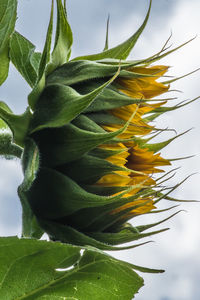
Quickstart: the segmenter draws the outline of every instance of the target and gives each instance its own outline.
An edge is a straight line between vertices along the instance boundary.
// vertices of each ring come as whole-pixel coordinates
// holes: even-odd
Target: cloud
[[[21,230],[21,207],[17,193],[17,189],[18,185],[22,182],[22,176],[21,167],[19,161],[13,160],[7,160],[1,159],[0,162],[1,171],[0,192],[1,197],[0,198],[0,208],[1,206],[0,215],[0,236],[15,235],[19,234]]]

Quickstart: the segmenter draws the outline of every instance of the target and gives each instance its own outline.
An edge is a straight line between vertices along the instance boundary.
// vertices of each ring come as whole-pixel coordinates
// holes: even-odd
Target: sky
[[[199,280],[200,276],[200,260],[199,253],[200,247],[199,222],[200,204],[196,203],[186,203],[177,208],[184,210],[180,214],[166,222],[165,226],[172,229],[152,238],[154,243],[122,252],[114,253],[116,257],[142,266],[165,269],[166,273],[157,275],[141,274],[145,280],[145,285],[136,296],[136,300],[199,300],[200,290]],[[136,46],[129,57],[133,59],[148,57],[161,49],[172,31],[171,43],[176,46],[194,37],[193,41],[175,53],[162,60],[162,64],[170,65],[169,75],[181,76],[200,67],[200,23],[199,18],[200,4],[199,0],[153,0],[152,10],[148,24]],[[68,16],[74,35],[73,57],[80,55],[93,53],[101,51],[104,46],[106,22],[108,14],[110,14],[110,36],[109,47],[114,46],[126,39],[140,26],[147,10],[149,1],[145,0],[67,0]],[[169,158],[196,155],[191,159],[174,162],[175,167],[181,167],[169,184],[175,184],[190,174],[195,173],[192,177],[173,193],[175,197],[183,199],[193,199],[200,200],[200,176],[199,172],[200,160],[200,124],[199,120],[200,100],[177,111],[173,112],[158,119],[157,127],[174,128],[180,133],[188,129],[193,128],[190,132],[174,141],[162,152],[162,156]],[[19,161],[0,159],[0,236],[20,234],[21,222],[21,209],[17,194],[17,186],[21,183],[23,178]],[[17,30],[32,41],[36,45],[38,52],[42,50],[48,22],[50,7],[50,0],[19,0]],[[22,113],[25,109],[30,88],[11,65],[9,79],[0,89],[0,99],[8,103],[15,113]],[[177,96],[179,101],[190,99],[200,96],[199,80],[200,71],[174,83],[171,87],[170,97]],[[167,216],[170,212],[159,215],[152,215],[149,221],[150,216],[140,217],[136,221],[140,223],[155,221]],[[164,206],[169,207],[170,203],[164,202]],[[175,134],[171,132],[171,137]]]

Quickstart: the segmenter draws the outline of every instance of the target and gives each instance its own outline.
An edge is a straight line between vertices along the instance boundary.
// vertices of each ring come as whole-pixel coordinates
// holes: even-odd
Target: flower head
[[[27,200],[32,212],[40,226],[52,239],[79,245],[89,245],[102,249],[119,249],[114,246],[136,240],[163,231],[142,232],[157,224],[137,226],[135,220],[137,216],[156,211],[158,202],[163,198],[169,198],[163,192],[162,180],[166,175],[159,176],[165,166],[170,165],[170,160],[161,156],[160,150],[172,140],[153,144],[149,142],[155,134],[163,132],[151,123],[157,116],[176,107],[166,107],[167,99],[158,97],[168,92],[170,87],[168,83],[163,83],[163,78],[168,70],[168,66],[153,64],[165,54],[161,52],[150,58],[138,61],[126,61],[127,57],[147,23],[150,7],[143,24],[133,36],[119,46],[111,49],[107,49],[101,53],[68,60],[72,41],[70,28],[61,4],[57,11],[61,10],[65,23],[58,20],[57,36],[54,49],[49,63],[45,69],[42,62],[49,57],[46,49],[50,49],[48,36],[41,61],[40,76],[38,81],[29,97],[29,104],[32,110],[29,114],[28,128],[25,134],[25,138],[20,137],[20,143],[24,142],[23,163],[25,178],[19,190],[22,201]],[[60,28],[65,29],[68,41],[68,49],[63,47],[63,31],[59,32]],[[51,19],[48,32],[51,32]],[[132,224],[126,223],[133,218]],[[63,49],[67,50],[63,57]]]
[[[155,173],[164,172],[161,167],[171,164],[168,160],[161,157],[159,153],[150,149],[144,138],[156,130],[144,116],[154,112],[156,108],[161,107],[166,101],[152,102],[152,98],[168,91],[169,86],[158,81],[168,69],[164,66],[148,66],[144,65],[136,67],[127,66],[119,68],[103,62],[93,62],[85,60],[78,60],[69,62],[59,67],[47,77],[47,83],[36,104],[31,127],[30,137],[37,146],[40,158],[40,164],[36,177],[27,194],[30,204],[42,227],[49,233],[52,238],[81,245],[88,244],[104,249],[142,237],[141,233],[133,232],[130,226],[125,226],[127,221],[136,216],[150,212],[156,208],[155,203],[157,196]],[[96,90],[100,90],[89,104],[81,106],[81,101],[87,100]],[[51,117],[47,110],[52,106],[54,113]],[[72,115],[68,123],[65,120],[67,113]],[[54,125],[59,120],[61,126]],[[80,73],[84,74],[85,78],[81,78]],[[120,74],[115,78],[117,70]],[[48,101],[48,109],[46,105]]]

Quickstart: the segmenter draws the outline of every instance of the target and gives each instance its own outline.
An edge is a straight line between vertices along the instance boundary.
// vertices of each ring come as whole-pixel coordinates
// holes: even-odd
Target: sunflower
[[[127,60],[129,54],[146,25],[150,13],[151,1],[145,20],[139,29],[127,40],[114,48],[108,49],[107,41],[103,52],[79,57],[69,60],[72,43],[72,32],[67,20],[65,8],[61,1],[57,1],[58,9],[57,30],[53,52],[51,52],[51,39],[53,19],[53,8],[52,11],[44,50],[37,65],[37,78],[32,78],[31,83],[33,89],[28,98],[29,105],[25,113],[20,116],[13,115],[5,104],[1,104],[1,117],[13,131],[13,142],[22,153],[22,163],[24,174],[24,180],[18,190],[23,209],[23,236],[40,238],[43,232],[47,233],[51,239],[83,246],[88,245],[107,250],[121,249],[117,245],[138,240],[144,237],[164,231],[165,229],[143,233],[147,229],[154,227],[159,223],[136,226],[136,217],[142,215],[161,211],[156,207],[161,199],[170,199],[168,195],[173,188],[165,193],[165,188],[162,184],[168,177],[165,167],[171,165],[171,160],[162,157],[159,151],[175,138],[159,143],[149,143],[155,136],[165,130],[157,128],[152,122],[160,115],[183,105],[165,106],[169,99],[163,96],[170,90],[170,82],[162,79],[167,76],[168,66],[155,63],[176,49],[166,51],[166,46],[157,54],[142,60]],[[17,40],[23,39],[18,33],[13,33]],[[39,57],[35,52],[35,59]],[[129,247],[138,246],[134,244]]]
[[[155,96],[159,96],[169,90],[169,85],[162,84],[158,81],[169,69],[165,66],[150,66],[144,65],[136,67],[122,67],[107,65],[103,62],[93,62],[85,60],[76,60],[64,64],[48,75],[45,87],[36,104],[30,128],[29,137],[34,143],[39,155],[39,165],[35,179],[26,194],[31,207],[41,227],[54,239],[81,245],[89,244],[104,249],[113,249],[115,245],[141,238],[145,234],[132,232],[126,222],[133,217],[150,212],[156,208],[155,203],[158,185],[154,177],[155,173],[164,171],[158,167],[170,165],[169,160],[165,159],[150,149],[144,137],[158,130],[148,123],[146,116],[165,104],[165,100],[152,101]],[[80,112],[68,122],[63,120],[61,126],[53,125],[57,117],[66,119],[67,111],[80,110],[81,100],[88,99],[96,91],[100,91],[92,99],[91,104],[83,106]],[[79,74],[86,74],[86,69],[90,77],[85,79]],[[47,111],[54,107],[54,112],[52,116]],[[70,75],[74,70],[74,76]]]

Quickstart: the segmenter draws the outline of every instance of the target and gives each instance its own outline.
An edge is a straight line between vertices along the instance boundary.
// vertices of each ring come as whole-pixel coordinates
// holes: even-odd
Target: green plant
[[[172,106],[164,106],[171,99],[155,98],[169,91],[171,81],[160,81],[168,70],[167,66],[153,64],[182,46],[168,51],[166,44],[161,51],[146,59],[134,61],[127,58],[146,25],[150,13],[151,1],[145,20],[139,29],[125,42],[108,50],[107,34],[104,51],[98,54],[79,57],[70,60],[72,41],[72,32],[67,20],[65,1],[57,0],[57,21],[54,45],[51,52],[51,45],[53,25],[54,1],[52,1],[51,14],[43,53],[35,52],[35,46],[19,33],[15,31],[17,0],[2,0],[0,6],[0,84],[4,82],[7,77],[10,60],[32,88],[32,92],[28,95],[28,105],[23,115],[15,115],[4,102],[0,102],[1,131],[0,140],[0,155],[21,158],[24,179],[18,190],[23,210],[22,239],[14,237],[0,238],[1,248],[0,252],[2,285],[0,291],[0,299],[95,299],[131,299],[143,284],[143,279],[134,271],[149,272],[163,272],[122,262],[106,254],[102,250],[116,250],[133,248],[146,243],[133,243],[127,246],[120,246],[164,231],[169,228],[150,231],[145,231],[164,222],[176,214],[156,223],[137,226],[136,221],[138,215],[169,210],[173,207],[160,210],[156,207],[161,200],[179,201],[168,196],[180,183],[172,188],[163,188],[163,182],[169,180],[172,170],[158,177],[155,173],[165,172],[158,167],[171,165],[170,159],[161,158],[160,151],[177,137],[158,143],[150,143],[155,136],[165,130],[152,126],[151,121],[165,113],[179,108],[195,100]],[[44,231],[49,235],[50,241],[40,241]],[[127,223],[132,218],[134,223]]]

